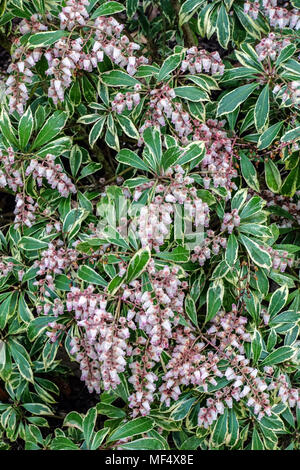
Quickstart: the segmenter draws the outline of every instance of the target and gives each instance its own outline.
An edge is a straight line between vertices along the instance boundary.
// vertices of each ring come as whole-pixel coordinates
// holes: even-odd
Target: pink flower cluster
[[[41,276],[41,279],[35,281],[34,285],[38,286],[43,301],[45,297],[50,297],[49,291],[46,289],[55,289],[54,276],[63,273],[72,266],[77,266],[76,262],[79,252],[72,248],[65,248],[63,240],[57,240],[57,241],[49,243],[48,248],[42,252],[42,259],[35,261],[34,266],[38,268],[37,276]],[[47,302],[43,307],[39,306],[39,314],[44,308],[44,314],[48,315],[51,305]]]
[[[201,170],[207,172],[207,175],[203,179],[205,189],[209,189],[211,182],[213,182],[214,187],[225,187],[228,191],[228,199],[230,196],[230,189],[238,189],[232,179],[237,177],[237,171],[233,165],[233,142],[227,135],[226,131],[223,129],[226,121],[219,121],[210,119],[205,123],[201,123],[198,121],[194,121],[196,128],[193,135],[193,139],[197,141],[199,140],[205,142],[206,150],[206,154],[201,162]]]
[[[253,412],[261,419],[265,414],[270,415],[271,411],[269,394],[267,392],[268,385],[266,381],[259,377],[258,369],[249,366],[249,359],[246,359],[243,342],[251,342],[251,336],[246,330],[247,319],[239,314],[236,306],[232,304],[232,311],[228,313],[221,311],[213,320],[213,326],[208,329],[207,334],[209,339],[207,341],[215,348],[220,359],[226,359],[229,363],[223,375],[226,379],[232,383],[226,387],[217,395],[215,399],[209,399],[206,407],[200,409],[198,419],[198,424],[207,428],[217,419],[218,414],[223,414],[225,404],[231,409],[233,400],[238,401],[247,397],[247,406],[253,407]]]
[[[82,375],[81,379],[85,382],[90,392],[94,390],[100,394],[100,385],[102,379],[104,390],[115,389],[120,382],[119,374],[125,370],[126,364],[125,356],[130,353],[131,349],[127,344],[129,336],[129,331],[126,325],[126,320],[123,316],[116,322],[113,315],[107,309],[107,301],[102,295],[94,293],[94,286],[89,286],[84,292],[74,286],[67,295],[67,300],[66,304],[68,312],[74,312],[76,321],[78,326],[83,333],[83,338],[73,338],[71,353],[75,355],[76,359],[80,364]]]
[[[166,126],[166,120],[170,119],[175,128],[175,131],[182,140],[186,143],[188,143],[187,137],[193,130],[190,114],[184,110],[182,104],[178,102],[174,102],[175,94],[174,89],[165,84],[158,88],[151,91],[150,96],[149,108],[146,114],[146,119],[145,121],[139,130],[140,136],[138,143],[139,146],[143,144],[143,133],[146,128],[151,126],[155,127]]]
[[[56,156],[49,154],[41,161],[34,159],[31,160],[29,165],[26,169],[25,176],[31,175],[35,178],[39,186],[41,186],[44,178],[45,178],[52,189],[57,189],[61,196],[66,197],[71,193],[76,193],[76,188],[69,177],[67,175],[60,164],[55,163]]]
[[[271,27],[277,27],[280,29],[285,28],[285,27],[298,30],[300,27],[300,18],[299,11],[296,9],[289,10],[281,6],[277,6],[279,0],[262,0],[263,8],[263,12],[265,16],[269,19]],[[258,15],[261,8],[260,2],[256,1],[254,2],[246,1],[244,4],[244,12],[250,16],[255,20],[258,18]]]
[[[50,330],[46,332],[46,334],[49,338],[52,343],[56,342],[59,338],[61,334],[66,328],[65,326],[55,321],[48,323]]]
[[[115,18],[111,17],[100,17],[95,20],[94,25],[96,29],[95,35],[96,39],[94,50],[100,49],[115,63],[121,67],[126,69],[129,75],[134,75],[140,65],[148,63],[148,59],[143,56],[137,57],[134,54],[140,49],[140,45],[134,42],[131,42],[126,35],[121,36],[124,25],[119,24]]]
[[[280,270],[280,272],[284,273],[287,267],[292,267],[293,265],[293,261],[294,261],[292,257],[290,257],[287,251],[278,250],[274,250],[272,247],[268,247],[267,250],[270,255],[271,255],[272,261],[272,265],[273,269]]]
[[[210,258],[212,254],[217,255],[219,252],[221,247],[226,248],[227,243],[227,239],[223,237],[216,236],[213,230],[208,230],[206,234],[207,235],[203,242],[203,245],[198,245],[193,248],[191,256],[191,262],[198,262],[202,266],[204,265],[206,260]]]
[[[10,147],[3,151],[0,148],[0,165],[1,163],[0,172],[0,188],[4,188],[7,187],[15,192],[20,188],[24,186],[23,180],[21,174],[19,170],[15,168],[15,154],[12,148]]]
[[[128,381],[133,387],[135,391],[129,397],[129,406],[132,410],[132,417],[135,417],[139,415],[144,416],[149,414],[154,397],[154,393],[156,389],[156,382],[158,378],[152,370],[155,365],[153,358],[153,351],[154,347],[152,345],[145,346],[146,341],[145,337],[140,337],[137,341],[138,347],[132,351],[132,355],[141,355],[140,345],[145,345],[144,353],[143,354],[140,360],[128,364],[132,374]]]
[[[42,18],[40,14],[35,14],[30,17],[30,20],[26,19],[24,19],[20,22],[19,27],[20,33],[24,35],[31,32],[32,33],[37,33],[43,31],[47,31],[48,27],[40,22]]]
[[[191,118],[188,112],[184,110],[182,104],[177,101],[174,105],[174,110],[172,111],[171,120],[175,127],[175,131],[181,139],[183,143],[188,143],[187,136],[193,132],[193,127],[192,123]]]
[[[213,75],[217,73],[223,75],[225,67],[217,51],[210,53],[204,49],[199,49],[195,46],[194,46],[187,50],[186,58],[181,62],[181,71],[185,72],[188,71],[192,74],[204,72],[206,73],[210,73]]]
[[[173,105],[172,100],[176,97],[174,90],[166,84],[161,86],[161,88],[155,89],[150,92],[150,98],[149,107],[152,112],[152,120],[156,121],[161,126],[165,126],[166,123],[164,117],[171,118],[173,109]]]
[[[127,320],[131,322],[134,318],[140,329],[146,332],[149,338],[150,344],[156,348],[156,352],[159,358],[161,352],[169,347],[169,340],[172,336],[172,323],[178,322],[178,314],[183,313],[184,290],[187,286],[185,282],[180,280],[178,276],[179,267],[174,266],[171,270],[167,265],[162,269],[157,269],[153,260],[151,260],[147,267],[147,271],[151,279],[152,292],[148,291],[142,292],[142,287],[140,282],[136,280],[131,282],[128,286],[124,286],[124,290],[122,299],[133,306],[128,312]],[[128,327],[135,329],[133,321]]]
[[[222,222],[221,231],[223,231],[227,230],[230,235],[233,231],[235,227],[239,227],[240,223],[240,218],[238,214],[238,210],[237,209],[233,209],[231,213],[226,213],[225,212],[224,217]]]
[[[10,261],[8,262],[3,258],[1,258],[0,261],[0,274],[1,278],[6,276],[13,271],[14,267],[14,263]]]
[[[289,10],[280,6],[277,6],[278,0],[262,0],[263,7],[263,11],[264,15],[268,18],[270,22],[270,26],[281,29],[284,28],[289,28],[298,30],[300,27],[300,20],[299,11],[295,9]],[[254,2],[246,1],[244,4],[244,12],[250,16],[256,21],[261,7],[259,2]]]
[[[135,92],[127,92],[126,94],[120,93],[122,92],[117,93],[113,100],[111,104],[112,108],[112,111],[114,111],[120,114],[126,109],[130,111],[136,106],[140,103],[140,96],[139,92],[141,88],[141,84],[137,84],[134,86]]]
[[[282,195],[276,194],[269,190],[263,190],[260,194],[263,199],[267,201],[267,207],[279,206],[292,216],[294,217],[296,223],[300,225],[300,201],[299,197],[300,195],[300,191],[296,191],[295,196],[297,197],[297,201],[295,201],[291,198]],[[274,213],[271,212],[271,216],[273,220],[275,220],[277,224],[281,224],[279,226],[283,228],[288,227],[292,227],[294,222],[288,218],[284,218],[280,215],[280,219],[276,216],[276,212]],[[255,194],[251,191],[249,191],[249,196]]]
[[[89,0],[69,0],[59,15],[61,23],[61,29],[67,29],[73,32],[77,27],[81,28],[84,26],[91,27],[86,41],[79,37],[75,39],[69,38],[62,38],[44,52],[40,47],[28,52],[25,47],[21,45],[18,39],[18,47],[12,55],[13,61],[7,71],[11,74],[6,83],[7,87],[7,93],[10,97],[10,113],[17,111],[20,115],[24,113],[24,108],[29,97],[26,85],[32,83],[33,72],[31,70],[44,54],[48,62],[48,67],[46,74],[51,77],[48,95],[56,103],[64,100],[65,90],[70,87],[77,70],[83,70],[91,72],[104,58],[104,52],[115,63],[121,67],[125,68],[130,75],[134,75],[139,65],[149,62],[144,56],[137,57],[135,55],[140,48],[139,44],[129,41],[126,35],[120,36],[124,26],[119,24],[113,17],[99,17],[89,25],[88,21],[89,15],[85,7],[89,4]],[[40,22],[40,16],[33,15],[31,19],[22,21],[20,28],[21,33],[32,31],[45,31],[49,28]],[[83,51],[88,39],[93,38],[94,42],[89,52]]]
[[[89,0],[67,0],[66,5],[59,14],[60,24],[60,28],[63,29],[67,28],[70,31],[75,27],[79,25],[84,27],[86,24],[86,20],[90,17],[85,7],[89,5]]]
[[[270,58],[273,62],[277,58],[283,48],[292,42],[288,38],[280,39],[276,38],[275,33],[269,33],[268,37],[264,38],[257,44],[255,48],[258,55],[259,60],[263,62],[266,58]]]
[[[45,52],[45,56],[48,62],[48,69],[46,70],[46,74],[54,77],[50,82],[50,86],[48,92],[48,96],[52,98],[55,104],[64,100],[64,96],[65,90],[72,84],[73,76],[77,69],[91,72],[95,67],[96,69],[98,63],[103,61],[103,51],[93,51],[88,54],[83,51],[84,42],[82,38],[78,38],[72,41],[62,38],[54,44],[53,48],[49,49]]]
[[[14,228],[17,229],[21,226],[26,225],[27,227],[31,227],[36,218],[35,213],[38,207],[38,204],[34,202],[31,196],[25,196],[19,192],[16,196],[16,203],[14,212],[15,216],[14,224]]]
[[[167,370],[163,377],[163,383],[159,389],[161,402],[170,407],[171,400],[178,400],[181,393],[180,385],[195,385],[209,383],[212,378],[210,375],[210,370],[215,375],[223,376],[217,367],[217,362],[214,355],[209,357],[210,363],[206,362],[206,357],[202,352],[205,346],[204,342],[199,342],[189,327],[179,328],[173,333],[173,338],[176,343],[171,353],[171,358],[166,366]]]
[[[24,113],[24,108],[29,97],[27,87],[27,85],[32,83],[33,72],[31,70],[40,59],[42,55],[41,49],[37,48],[29,52],[23,46],[19,45],[12,55],[13,62],[10,64],[7,70],[9,77],[6,82],[7,87],[6,92],[10,97],[9,102],[9,109],[10,113],[17,111],[20,115]]]
[[[300,402],[299,389],[291,387],[290,383],[289,383],[285,374],[280,374],[278,378],[274,380],[272,384],[269,386],[269,390],[275,389],[275,387],[278,391],[278,395],[283,403],[287,403],[291,408],[298,407],[300,407]]]
[[[148,246],[153,247],[157,252],[168,236],[175,211],[175,204],[183,205],[184,217],[188,218],[193,221],[194,227],[208,227],[209,223],[209,209],[208,205],[198,198],[196,188],[192,185],[194,181],[193,178],[184,175],[184,171],[180,165],[175,165],[174,170],[169,167],[164,176],[170,180],[168,184],[158,184],[155,189],[155,199],[147,206],[143,206],[137,219],[136,223],[136,227],[142,246]],[[153,181],[137,187],[136,188],[133,196],[134,200],[138,201],[144,189],[153,185]]]
[[[300,99],[300,81],[295,80],[285,85],[281,84],[276,84],[273,89],[273,94],[278,96],[275,98],[279,98],[283,104],[291,100],[292,104],[295,105],[299,105]],[[291,103],[287,103],[288,106]]]

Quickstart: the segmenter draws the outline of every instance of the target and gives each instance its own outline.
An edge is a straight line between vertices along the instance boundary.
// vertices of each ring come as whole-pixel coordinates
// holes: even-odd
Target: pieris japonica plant
[[[300,180],[299,163],[300,45],[300,2],[294,1],[187,1],[11,0],[1,2],[0,33],[11,60],[1,78],[0,169],[0,448],[50,449],[269,450],[299,449],[300,403],[299,339],[300,301],[299,264]],[[94,399],[94,406],[63,410],[61,383],[75,374]]]

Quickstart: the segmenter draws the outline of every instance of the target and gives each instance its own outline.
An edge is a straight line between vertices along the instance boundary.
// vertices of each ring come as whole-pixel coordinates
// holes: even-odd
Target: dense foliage
[[[0,130],[0,192],[4,202],[0,216],[0,449],[23,445],[27,449],[299,449],[300,416],[299,325],[300,298],[299,269],[300,174],[299,170],[300,36],[300,2],[225,0],[102,1],[98,0],[1,0],[0,41],[11,53],[11,62],[3,78]],[[98,396],[98,403],[85,414],[76,410],[57,417],[57,405],[62,397],[58,377],[67,377],[77,368],[88,391]]]

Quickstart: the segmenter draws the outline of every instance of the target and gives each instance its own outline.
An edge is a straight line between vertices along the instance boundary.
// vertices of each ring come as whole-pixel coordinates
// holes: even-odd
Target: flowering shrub
[[[4,202],[0,216],[0,449],[22,442],[26,449],[203,449],[299,449],[300,402],[299,339],[300,302],[299,267],[300,176],[299,172],[300,26],[300,1],[239,1],[167,0],[163,2],[80,0],[11,0],[1,2],[0,34],[8,39],[11,61],[3,80],[0,126],[0,191]],[[75,369],[88,391],[98,398],[85,414],[75,410],[57,415],[61,394],[58,380],[71,374]]]

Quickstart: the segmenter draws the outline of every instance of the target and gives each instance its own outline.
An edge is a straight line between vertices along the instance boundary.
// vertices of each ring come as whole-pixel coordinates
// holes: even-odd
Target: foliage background
[[[112,17],[122,24],[128,38],[141,46],[135,57],[146,57],[132,74],[107,55],[92,68],[72,70],[70,85],[65,87],[64,99],[55,103],[48,93],[51,78],[45,56],[35,62],[22,113],[10,100],[11,91],[2,90],[0,169],[5,181],[1,183],[2,203],[0,242],[1,255],[0,308],[0,424],[1,448],[52,449],[270,449],[299,449],[299,387],[299,146],[299,34],[295,26],[271,23],[268,9],[259,4],[259,14],[246,12],[244,1],[165,0],[157,2],[129,0],[116,2],[90,1],[87,7],[91,22],[66,34],[89,39],[85,45],[87,55],[94,45],[92,24],[98,16]],[[178,308],[166,347],[158,348],[159,360],[154,360],[156,344],[148,351],[152,332],[138,323],[130,329],[129,345],[138,347],[137,363],[151,363],[145,368],[155,374],[158,384],[150,401],[151,409],[147,416],[133,415],[129,406],[136,384],[129,381],[134,355],[126,349],[126,365],[118,374],[119,380],[104,392],[101,381],[101,393],[94,393],[86,410],[78,403],[72,411],[66,405],[73,381],[79,371],[71,341],[73,337],[83,337],[86,332],[66,305],[67,295],[75,285],[83,294],[91,283],[95,294],[108,297],[108,312],[114,317],[112,331],[121,332],[129,310],[123,290],[134,280],[140,281],[144,291],[154,291],[149,269],[154,261],[156,273],[165,267],[176,268],[179,281],[187,282],[182,309]],[[179,165],[190,179],[183,189],[210,208],[209,228],[226,241],[201,261],[174,234],[157,249],[141,245],[134,229],[125,238],[111,229],[101,232],[96,229],[101,211],[118,206],[124,191],[133,211],[136,201],[149,208],[154,199],[153,184],[166,184],[160,193],[169,192],[168,169]],[[59,14],[67,3],[53,0],[1,0],[1,42],[17,65],[34,50],[50,51],[67,32],[60,28]],[[223,377],[209,383],[179,382],[180,394],[168,403],[162,404],[160,388],[174,354],[177,327],[183,329],[193,352],[204,340],[205,358],[183,358],[194,371],[210,364],[209,351],[218,358]],[[199,417],[200,410],[215,410],[218,392],[233,384],[228,369],[240,353],[267,386],[270,414],[259,417],[248,398],[263,393],[253,381],[247,396],[240,396],[231,407],[223,404],[205,427]],[[237,346],[226,345],[227,356],[220,352],[221,338],[210,339],[211,321],[219,317],[220,312],[233,313],[237,304],[238,315],[247,318],[246,335]],[[181,67],[191,47],[218,53],[225,70],[184,72]],[[28,169],[33,160],[44,166],[48,154],[54,155],[59,177],[51,188],[54,173],[38,175]],[[140,102],[116,112],[113,104],[117,94],[140,92]],[[158,102],[151,105],[151,91],[165,87],[167,103],[162,104],[163,122],[153,115]],[[40,271],[47,249],[49,259],[62,257],[62,267],[48,278]],[[32,14],[39,14],[38,22],[47,24],[48,31],[20,32],[20,21],[31,23]],[[272,32],[275,53],[262,58],[256,46]],[[189,116],[192,132],[183,131],[185,124],[168,110],[169,104]],[[231,166],[222,182],[215,183],[213,171],[219,172],[225,157]],[[299,2],[277,2],[277,9],[286,7],[298,16]],[[203,163],[213,147],[216,151],[214,171]],[[17,218],[16,194],[21,194],[27,205]],[[21,69],[9,68],[3,79],[22,73]],[[63,173],[67,189],[57,186]],[[236,335],[236,325],[230,325],[230,334]],[[65,252],[58,254],[57,239]],[[228,214],[235,214],[236,220],[230,229],[232,220]],[[255,13],[256,2],[247,2]],[[29,213],[34,214],[30,223],[25,223]],[[24,186],[13,182],[20,176]]]

